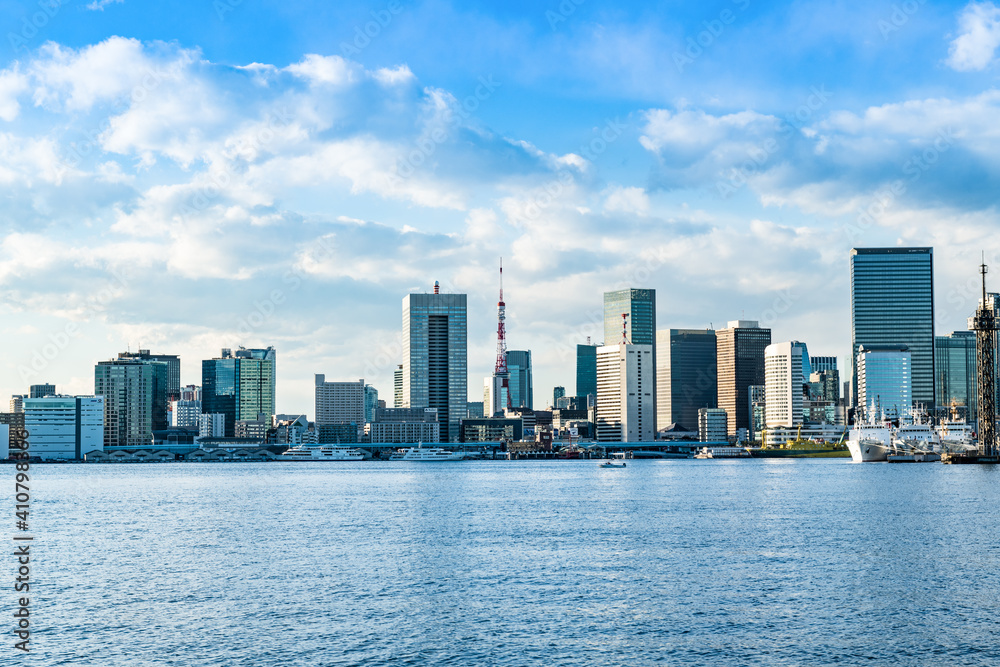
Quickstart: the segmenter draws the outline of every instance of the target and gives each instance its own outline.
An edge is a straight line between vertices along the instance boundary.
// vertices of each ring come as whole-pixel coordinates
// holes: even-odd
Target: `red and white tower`
[[[501,410],[505,401],[507,409],[511,407],[511,401],[509,389],[509,374],[506,357],[507,350],[505,328],[505,306],[502,283],[502,257],[499,270],[500,284],[498,307],[497,354],[494,377],[499,379],[500,396],[494,399]]]

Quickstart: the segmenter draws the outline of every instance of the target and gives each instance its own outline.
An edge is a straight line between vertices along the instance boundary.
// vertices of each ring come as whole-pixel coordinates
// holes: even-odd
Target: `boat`
[[[893,433],[890,424],[880,412],[877,420],[874,403],[868,412],[868,417],[853,426],[850,430],[847,443],[853,462],[869,462],[886,461],[889,452],[892,448]]]
[[[714,458],[712,450],[707,447],[702,447],[698,452],[694,454],[693,458],[698,459],[710,459]]]
[[[421,462],[442,461],[455,461],[464,460],[466,457],[463,452],[454,452],[441,448],[426,448],[420,446],[402,449],[390,457],[390,460],[403,461],[417,461]]]
[[[367,453],[358,448],[339,446],[316,446],[298,445],[287,450],[275,458],[279,460],[302,461],[359,461],[368,458]]]
[[[603,460],[599,463],[598,467],[603,468],[625,468],[626,464],[624,460],[619,461],[611,460]]]

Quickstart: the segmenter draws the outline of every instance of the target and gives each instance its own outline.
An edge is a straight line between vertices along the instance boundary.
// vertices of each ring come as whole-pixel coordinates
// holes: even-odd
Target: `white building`
[[[884,413],[886,418],[894,420],[906,419],[911,413],[912,405],[912,378],[911,353],[906,345],[861,345],[859,349],[857,360],[857,376],[858,406],[864,410],[870,410],[873,404],[877,412]]]
[[[199,428],[199,420],[202,413],[202,404],[201,400],[182,400],[171,401],[170,405],[170,426],[175,427]]]
[[[495,416],[504,414],[508,405],[509,383],[507,388],[503,387],[504,378],[492,375],[484,378],[484,384],[483,407],[484,417],[491,418]]]
[[[26,397],[23,395],[12,395],[10,402],[10,406],[9,411],[12,413],[23,413],[23,401]]]
[[[198,425],[200,438],[212,438],[225,437],[225,413],[206,413],[200,415]]]
[[[727,441],[728,437],[728,414],[726,410],[721,408],[699,408],[698,413],[699,442],[720,442]]]
[[[44,459],[83,459],[84,455],[95,450],[104,451],[104,396],[71,396],[55,395],[42,398],[24,398],[25,429],[28,433],[29,452],[31,456],[38,456]]]
[[[794,427],[803,423],[803,387],[806,382],[804,371],[808,366],[808,355],[805,345],[796,341],[769,344],[764,350],[765,387],[765,421],[768,428],[780,426]]]
[[[655,438],[655,408],[654,385],[655,369],[652,345],[621,344],[601,346],[597,351],[596,435],[599,442],[649,442]]]

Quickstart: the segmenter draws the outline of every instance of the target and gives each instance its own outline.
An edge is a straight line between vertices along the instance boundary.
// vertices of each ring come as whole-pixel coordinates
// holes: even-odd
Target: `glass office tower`
[[[402,407],[415,408],[437,408],[441,439],[451,442],[459,442],[460,421],[466,417],[468,409],[467,398],[468,385],[467,364],[467,294],[440,294],[435,284],[435,294],[408,294],[402,301],[403,321],[403,379]]]
[[[666,329],[657,332],[659,355],[657,362],[657,429],[661,430],[675,423],[691,431],[698,429],[698,409],[717,407],[717,365],[716,335],[714,330]]]
[[[957,331],[945,336],[936,336],[935,341],[935,363],[936,379],[937,417],[950,417],[953,406],[958,417],[974,424],[977,417],[976,407],[977,393],[976,333],[971,331]]]
[[[771,329],[761,328],[758,321],[748,320],[738,320],[728,322],[727,328],[716,331],[717,407],[726,410],[728,434],[733,437],[741,429],[750,430],[750,386],[765,385],[764,351],[771,343]]]
[[[236,421],[257,419],[262,414],[269,420],[275,413],[275,392],[276,352],[272,346],[265,349],[252,349],[240,348],[233,354],[230,349],[223,349],[219,358],[202,361],[202,409],[205,414],[225,414],[225,437],[234,437]]]
[[[588,344],[577,344],[576,374],[576,397],[596,396],[597,390],[597,375],[596,354],[599,346]]]
[[[653,389],[652,393],[654,413],[652,423],[653,428],[657,428],[658,420],[656,416],[657,384],[655,373],[657,361],[656,330],[656,312],[655,289],[634,289],[630,288],[604,293],[604,342],[605,346],[621,344],[622,340],[622,314],[627,314],[626,333],[629,343],[635,345],[650,345],[652,349]]]
[[[861,404],[858,388],[858,353],[860,346],[905,345],[911,356],[912,400],[932,412],[935,406],[934,331],[933,266],[932,247],[913,248],[899,247],[895,248],[856,248],[851,251],[852,326],[853,394]]]
[[[508,350],[506,356],[509,375],[509,388],[512,407],[521,407],[533,409],[533,391],[532,374],[531,351]]]
[[[862,345],[855,363],[857,370],[858,402],[859,406],[865,406],[868,411],[874,409],[876,418],[883,416],[898,423],[905,420],[910,416],[913,403],[911,389],[912,369],[911,354],[905,345]]]

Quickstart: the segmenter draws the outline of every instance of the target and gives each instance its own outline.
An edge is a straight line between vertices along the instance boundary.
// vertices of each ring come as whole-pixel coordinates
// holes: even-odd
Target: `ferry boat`
[[[418,446],[399,450],[398,452],[390,457],[390,460],[415,461],[425,462],[434,461],[457,461],[466,459],[464,452],[454,452],[441,448],[426,448]]]
[[[276,458],[280,460],[305,461],[357,461],[364,460],[368,457],[365,452],[357,448],[338,446],[313,446],[299,445],[287,450]]]

